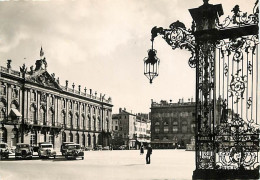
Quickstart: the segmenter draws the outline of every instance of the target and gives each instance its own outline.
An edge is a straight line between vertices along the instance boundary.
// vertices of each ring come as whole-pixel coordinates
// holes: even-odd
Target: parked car
[[[84,151],[81,146],[80,144],[76,144],[72,143],[74,144],[66,144],[66,148],[65,157],[66,159],[73,158],[77,159],[78,157],[82,159],[83,161],[84,157]]]
[[[29,144],[23,143],[19,143],[16,145],[15,154],[15,159],[21,158],[24,159],[32,159],[32,154],[33,156],[32,150]]]
[[[7,143],[0,143],[0,155],[1,159],[5,158],[8,159],[9,158],[9,154],[10,154],[9,148]]]
[[[127,150],[128,148],[128,146],[126,145],[122,145],[118,148],[121,150]]]
[[[64,156],[67,149],[65,148],[67,148],[66,145],[69,144],[73,144],[73,142],[63,142],[61,146],[60,151],[62,154]]]
[[[48,142],[43,142],[45,143],[39,143],[39,147],[38,154],[40,158],[46,157],[47,158],[51,157],[56,158],[56,151],[54,151],[53,146],[54,145]]]

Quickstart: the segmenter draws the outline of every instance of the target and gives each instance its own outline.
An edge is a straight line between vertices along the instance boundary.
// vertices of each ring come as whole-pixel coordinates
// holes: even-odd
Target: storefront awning
[[[9,115],[13,117],[22,117],[21,113],[16,109],[15,108],[11,108],[10,113]]]

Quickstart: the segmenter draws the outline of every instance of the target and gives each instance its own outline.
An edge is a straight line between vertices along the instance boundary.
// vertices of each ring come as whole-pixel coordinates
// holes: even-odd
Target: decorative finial
[[[203,0],[205,6],[206,5],[207,5],[209,0]]]
[[[44,53],[41,45],[40,56],[40,57],[44,56]]]
[[[84,89],[84,90],[86,94],[87,89],[86,86]]]
[[[7,62],[7,68],[10,69],[11,69],[11,64],[12,60],[10,59],[8,59]]]
[[[81,89],[81,85],[78,85],[78,90],[80,93]]]
[[[64,81],[66,82],[66,89],[68,86],[68,80]]]
[[[75,86],[74,82],[72,85],[74,91]]]

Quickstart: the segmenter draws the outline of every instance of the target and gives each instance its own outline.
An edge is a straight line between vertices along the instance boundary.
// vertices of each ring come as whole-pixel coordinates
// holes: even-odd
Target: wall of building
[[[70,141],[69,134],[73,134],[73,142],[77,142],[76,136],[79,136],[79,143],[83,145],[83,134],[85,134],[85,145],[88,146],[88,134],[91,138],[91,142],[90,146],[97,144],[109,145],[111,140],[112,124],[112,105],[110,100],[106,100],[102,95],[93,94],[91,89],[89,95],[86,89],[82,92],[79,85],[77,90],[74,85],[69,89],[67,81],[65,86],[60,85],[58,80],[51,75],[43,68],[24,73],[12,70],[11,68],[0,67],[0,117],[0,122],[3,126],[0,130],[0,141],[5,141],[12,147],[18,142],[23,142],[35,145],[42,141],[54,141],[54,148],[59,149],[61,144],[65,139],[62,139],[62,133],[66,133],[66,137],[66,141]],[[21,113],[17,117],[16,112]],[[103,140],[98,140],[101,136]],[[15,143],[13,139],[16,139],[18,137]],[[18,129],[17,135],[15,133]]]
[[[153,102],[151,106],[151,141],[152,145],[156,148],[173,148],[177,145],[181,146],[181,148],[186,148],[186,144],[190,143],[191,139],[195,134],[195,102],[187,102],[179,101],[179,103],[169,103],[162,101],[161,103],[157,103]]]

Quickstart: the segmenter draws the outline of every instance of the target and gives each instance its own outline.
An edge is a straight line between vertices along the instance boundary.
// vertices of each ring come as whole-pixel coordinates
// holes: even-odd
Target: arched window
[[[195,131],[195,124],[193,122],[191,125],[191,132],[194,133]]]
[[[64,111],[62,111],[62,118],[63,126],[66,127],[66,116]]]
[[[44,125],[46,125],[46,113],[44,108],[42,106],[40,109],[40,123]]]
[[[30,121],[35,124],[37,124],[36,114],[37,112],[36,113],[36,108],[32,105],[31,104],[30,113]]]
[[[72,142],[73,142],[73,135],[70,131],[69,136],[69,141]]]
[[[72,109],[73,104],[71,100],[69,103],[69,108]]]
[[[78,132],[75,136],[75,140],[78,145],[79,143],[79,136]]]
[[[50,96],[50,104],[53,105],[54,105],[54,97]]]
[[[169,131],[169,125],[167,121],[165,121],[164,124],[164,133],[168,133]]]
[[[106,120],[106,128],[108,132],[109,130],[109,122],[107,118]]]
[[[179,122],[175,121],[173,123],[173,133],[177,133],[178,131],[178,123]]]
[[[49,117],[48,124],[54,126],[55,126],[55,115],[53,109],[50,109],[49,112]]]
[[[0,121],[3,121],[6,117],[5,109],[5,105],[6,105],[4,101],[2,101],[4,100],[0,101]]]
[[[0,88],[0,95],[6,95],[6,86],[5,85],[1,85]]]
[[[89,133],[88,136],[88,146],[91,146],[91,137]]]
[[[82,144],[85,148],[86,143],[85,145],[85,134],[82,134]]]
[[[79,128],[79,118],[78,114],[76,114],[75,119],[75,124],[76,128]]]
[[[12,94],[13,99],[14,98],[18,98],[19,93],[18,89],[14,88],[16,89],[13,89]]]
[[[62,134],[62,142],[66,142],[66,133],[64,131]]]
[[[36,101],[37,97],[37,96],[36,92],[32,92],[31,95],[31,101]]]
[[[182,121],[182,132],[185,133],[187,132],[187,121]]]
[[[88,130],[91,130],[91,119],[89,115],[88,118]]]
[[[160,131],[160,124],[157,120],[157,122],[155,122],[155,133],[159,133]]]
[[[63,108],[66,108],[66,101],[67,100],[63,99]]]
[[[96,129],[96,120],[94,116],[93,121],[93,127],[95,131]]]
[[[35,131],[32,131],[30,134],[30,145],[33,146],[37,146],[37,135]]]
[[[67,127],[70,128],[73,124],[72,125],[73,121],[73,117],[71,111],[69,114],[69,118],[67,122]]]
[[[81,127],[81,128],[85,129],[86,126],[85,121],[85,116],[83,114],[81,120],[82,120]]]
[[[96,130],[101,130],[101,127],[100,124],[101,126],[100,119],[98,116],[97,127],[98,129]]]

